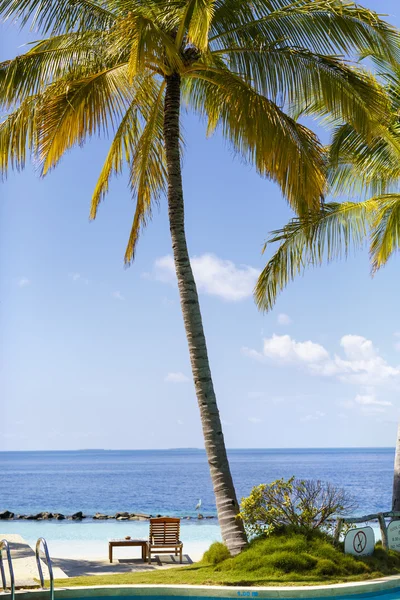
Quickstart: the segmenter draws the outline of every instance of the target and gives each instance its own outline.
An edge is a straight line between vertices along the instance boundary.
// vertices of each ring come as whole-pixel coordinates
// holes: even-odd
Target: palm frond
[[[57,35],[68,32],[95,30],[106,30],[116,21],[116,15],[106,7],[107,3],[99,0],[75,0],[71,1],[59,0],[0,0],[0,14],[4,20],[11,18],[20,21],[21,28],[30,23],[32,30],[38,30],[45,34]]]
[[[187,101],[197,113],[207,117],[209,134],[219,125],[225,137],[230,140],[236,152],[244,159],[255,165],[258,172],[278,183],[290,204],[299,214],[318,207],[325,190],[325,175],[324,156],[317,137],[307,128],[289,117],[274,103],[258,93],[241,78],[226,70],[209,68],[195,65],[192,70],[186,72],[186,77],[190,80],[186,90]]]
[[[131,11],[127,16],[119,20],[110,37],[110,49],[114,55],[121,55],[129,48],[128,75],[131,81],[144,68],[152,64],[157,65],[160,74],[165,75],[170,73],[171,69],[180,71],[183,66],[182,58],[179,51],[176,47],[172,36],[159,27],[156,22],[145,16],[139,11]]]
[[[109,181],[112,175],[120,173],[124,162],[131,167],[138,150],[138,146],[143,130],[143,124],[151,119],[151,111],[159,96],[160,86],[154,75],[150,73],[136,77],[133,84],[133,99],[122,120],[114,137],[94,191],[91,204],[90,219],[96,219],[99,204],[105,197],[108,191]],[[162,154],[159,159],[162,160]]]
[[[132,152],[137,140],[140,130],[140,125],[138,117],[138,111],[137,104],[134,100],[127,110],[117,130],[98,179],[92,198],[90,213],[90,219],[94,220],[97,215],[98,206],[104,199],[108,192],[110,179],[112,175],[121,173],[124,160],[129,164],[132,157]]]
[[[259,276],[254,293],[256,305],[262,310],[267,311],[271,310],[275,303],[278,295],[296,276],[303,273],[308,267],[321,265],[325,260],[329,262],[336,258],[346,257],[352,247],[356,249],[360,248],[365,242],[377,208],[377,198],[362,202],[326,203],[319,213],[311,213],[301,218],[294,218],[282,230],[273,231],[264,248],[279,241],[280,245]]]
[[[388,194],[378,198],[377,206],[372,225],[372,230],[370,252],[372,264],[372,272],[374,273],[387,262],[394,252],[400,251],[400,194]]]
[[[131,162],[130,180],[132,193],[136,199],[136,209],[125,255],[125,263],[130,264],[134,259],[137,242],[141,231],[146,225],[148,220],[151,216],[152,204],[157,201],[166,188],[166,162],[163,138],[163,104],[165,81],[159,85],[158,96],[149,108],[144,129],[135,149],[135,154]]]
[[[192,44],[201,51],[205,51],[208,47],[208,41],[210,28],[214,13],[215,5],[215,0],[190,0],[193,7],[191,17],[188,26],[187,35],[189,44]]]
[[[123,116],[132,98],[132,91],[128,81],[126,64],[105,70],[77,81],[64,81],[49,87],[45,100],[42,104],[39,116],[39,145],[38,150],[40,159],[43,165],[42,170],[43,176],[56,165],[64,153],[76,144],[82,145],[87,138],[97,133],[106,133],[109,128],[115,128],[117,123]]]
[[[330,186],[332,192],[338,195],[357,195],[361,197],[380,195],[398,189],[400,180],[400,151],[399,147],[400,137],[399,125],[393,124],[383,135],[368,139],[363,135],[355,131],[351,125],[345,124],[337,127],[334,131],[328,157]]]
[[[64,77],[76,78],[82,77],[106,67],[105,58],[103,54],[104,40],[102,35],[97,32],[91,32],[83,34],[75,32],[43,40],[36,44],[27,52],[10,61],[0,62],[0,104],[7,108],[22,101],[29,96],[43,92],[48,85]]]
[[[220,3],[215,13],[210,44],[214,50],[235,45],[244,45],[258,40],[268,44],[281,40],[286,45],[306,49],[319,54],[348,54],[369,53],[386,58],[395,64],[399,58],[399,34],[396,28],[383,21],[376,13],[352,2],[345,3],[340,0],[300,0],[293,2],[286,0],[275,1],[255,0],[248,8],[239,0],[232,0],[227,7]]]
[[[389,111],[389,100],[385,91],[370,74],[365,71],[353,68],[338,57],[319,55],[306,50],[289,47],[271,47],[252,45],[255,47],[225,49],[217,52],[224,57],[229,69],[240,74],[254,85],[254,89],[283,106],[289,105],[296,113],[302,105],[309,108],[308,113],[329,114],[333,117],[352,124],[356,130],[368,133],[377,129],[377,124],[387,120]]]
[[[0,124],[0,170],[2,177],[6,176],[10,167],[17,170],[23,169],[25,165],[28,152],[35,155],[35,150],[37,146],[37,118],[38,106],[41,100],[41,96],[34,96],[25,99],[15,111],[7,116]]]

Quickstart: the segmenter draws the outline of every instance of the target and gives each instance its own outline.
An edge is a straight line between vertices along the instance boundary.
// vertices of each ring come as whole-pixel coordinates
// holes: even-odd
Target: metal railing
[[[3,591],[6,592],[7,588],[6,576],[5,575],[3,560],[3,550],[7,551],[6,552],[7,559],[9,570],[10,580],[11,596],[12,600],[16,599],[15,598],[15,582],[11,555],[9,545],[6,539],[2,539],[0,542],[0,571],[2,582],[3,587]]]
[[[41,544],[43,547],[44,553],[46,558],[50,581],[50,599],[54,600],[54,580],[51,560],[50,557],[46,540],[42,537],[37,540],[35,552],[36,557],[36,561],[38,569],[40,582],[42,589],[45,589],[45,585],[42,567],[39,554]]]

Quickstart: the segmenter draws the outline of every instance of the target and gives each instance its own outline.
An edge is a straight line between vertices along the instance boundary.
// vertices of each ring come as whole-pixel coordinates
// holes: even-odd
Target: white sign
[[[345,553],[357,556],[368,556],[373,554],[375,545],[375,537],[373,529],[370,527],[365,527],[363,528],[351,529],[347,534],[345,538],[344,547]]]
[[[389,523],[387,528],[387,532],[389,549],[394,549],[392,550],[400,551],[400,520],[394,520]]]

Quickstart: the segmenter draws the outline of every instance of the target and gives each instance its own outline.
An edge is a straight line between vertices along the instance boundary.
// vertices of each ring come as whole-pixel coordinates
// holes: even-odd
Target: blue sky
[[[0,450],[50,449],[202,447],[202,435],[176,286],[171,268],[171,251],[165,200],[141,239],[135,264],[127,270],[122,265],[134,207],[124,178],[115,179],[94,223],[88,221],[90,197],[109,144],[95,140],[65,156],[59,167],[42,181],[30,164],[23,173],[11,173],[2,187],[0,210],[0,309],[1,313]],[[214,381],[228,447],[393,446],[400,412],[400,337],[398,265],[396,258],[374,278],[370,278],[367,250],[345,261],[311,271],[287,288],[270,315],[259,314],[250,295],[257,272],[266,264],[260,250],[268,232],[285,224],[291,214],[275,185],[259,178],[253,169],[239,162],[218,134],[206,140],[203,124],[193,117],[183,116],[186,144],[183,169],[188,244],[197,280]],[[36,35],[9,25],[2,27],[1,60],[11,58],[23,50],[18,47]],[[363,4],[390,16],[388,20],[400,26],[400,13],[396,0],[365,0]]]

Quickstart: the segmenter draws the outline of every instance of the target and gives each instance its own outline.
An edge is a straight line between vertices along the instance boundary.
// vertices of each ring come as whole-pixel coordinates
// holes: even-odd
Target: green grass
[[[145,572],[80,577],[68,579],[67,586],[146,584],[239,585],[243,586],[262,585],[314,585],[323,583],[327,584],[370,579],[389,575],[400,574],[400,553],[393,551],[385,552],[378,543],[372,557],[358,558],[344,554],[342,548],[335,548],[327,537],[317,532],[308,537],[301,533],[287,532],[253,541],[245,551],[233,558],[227,557],[226,547],[219,543],[213,544],[200,562],[187,567]],[[66,580],[56,580],[55,585],[59,587],[65,587]]]

